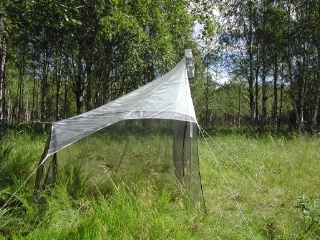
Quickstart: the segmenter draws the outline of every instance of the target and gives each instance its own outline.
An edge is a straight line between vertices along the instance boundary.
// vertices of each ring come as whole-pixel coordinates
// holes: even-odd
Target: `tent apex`
[[[190,79],[195,77],[195,69],[194,60],[193,56],[192,51],[191,49],[185,49],[186,64],[188,76],[189,80]]]

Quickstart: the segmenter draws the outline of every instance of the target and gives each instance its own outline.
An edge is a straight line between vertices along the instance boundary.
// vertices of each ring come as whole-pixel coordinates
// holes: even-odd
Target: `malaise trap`
[[[92,189],[102,187],[104,183],[111,179],[121,176],[131,181],[135,181],[140,178],[147,179],[152,176],[164,185],[171,187],[183,186],[195,205],[203,206],[203,199],[199,169],[198,142],[197,136],[198,126],[190,90],[188,78],[193,77],[194,71],[193,60],[189,50],[186,50],[186,56],[170,71],[164,75],[130,93],[91,111],[82,114],[71,118],[51,123],[51,128],[47,144],[38,166],[35,185],[36,191],[43,189],[59,180],[62,173],[66,175],[75,175],[81,181],[92,185]]]

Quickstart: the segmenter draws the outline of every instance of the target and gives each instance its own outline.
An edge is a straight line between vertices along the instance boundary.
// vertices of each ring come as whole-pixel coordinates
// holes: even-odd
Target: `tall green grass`
[[[200,144],[201,168],[204,192],[209,214],[206,219],[206,232],[210,233],[210,237],[216,239],[318,239],[320,235],[319,219],[311,216],[320,216],[320,194],[318,190],[320,186],[319,163],[320,158],[319,153],[320,142],[319,138],[297,137],[286,138],[279,136],[266,135],[257,137],[234,134],[227,135],[214,135],[208,142],[211,151],[208,151],[207,143],[203,138]],[[307,205],[304,213],[299,203]],[[308,201],[313,201],[313,207]]]
[[[127,136],[138,143],[130,147],[119,138],[108,140],[108,135],[104,136],[94,135],[59,153],[58,157],[60,168],[58,182],[55,187],[47,187],[44,192],[38,192],[36,199],[33,193],[34,176],[32,176],[18,192],[14,193],[19,188],[35,169],[44,146],[44,137],[38,139],[22,133],[7,135],[6,144],[14,143],[15,147],[11,151],[7,158],[2,164],[3,173],[7,176],[13,176],[13,184],[0,191],[2,202],[12,197],[8,204],[1,210],[0,227],[0,233],[4,237],[9,237],[15,239],[68,239],[166,239],[170,238],[181,239],[199,239],[199,233],[196,229],[200,226],[197,213],[188,206],[188,197],[182,187],[177,184],[170,168],[160,160],[168,157],[160,150],[168,147],[165,142],[159,142],[158,138],[152,134],[147,138],[143,136]],[[113,160],[114,165],[108,172],[100,168],[101,164],[111,164]],[[122,153],[115,155],[110,154],[114,149],[117,153],[118,148],[126,151],[125,157]],[[15,174],[21,171],[20,169],[24,169],[25,174]],[[171,183],[170,187],[167,183]]]
[[[1,163],[0,198],[2,204],[11,196],[11,201],[0,212],[0,239],[95,239],[319,239],[320,235],[319,214],[320,216],[319,185],[320,159],[319,155],[320,139],[300,136],[285,137],[269,135],[258,136],[248,136],[241,134],[215,134],[199,140],[200,167],[207,214],[190,207],[187,196],[182,187],[174,182],[174,177],[169,174],[167,167],[151,154],[155,149],[146,150],[147,142],[126,151],[133,151],[128,156],[134,156],[144,149],[149,157],[149,162],[124,163],[124,167],[118,169],[119,174],[111,173],[103,182],[86,174],[86,170],[75,164],[64,164],[64,170],[59,173],[59,181],[55,187],[48,188],[35,200],[33,192],[34,174],[19,191],[12,195],[30,175],[34,171],[45,144],[45,135],[39,136],[22,132],[11,132],[2,140],[0,154],[7,150]],[[84,151],[82,146],[80,150],[66,149],[65,155],[75,163],[81,156],[100,160],[101,154],[95,151]],[[94,147],[104,149],[106,139],[94,139]],[[109,138],[108,147],[118,147],[121,139],[119,135],[118,143]],[[101,161],[109,163],[110,159],[103,158]]]

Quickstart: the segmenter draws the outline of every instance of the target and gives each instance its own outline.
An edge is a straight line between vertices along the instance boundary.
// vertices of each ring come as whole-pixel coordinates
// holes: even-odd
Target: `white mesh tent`
[[[46,185],[49,178],[55,181],[57,172],[57,152],[82,139],[94,133],[121,122],[130,121],[149,121],[163,120],[168,124],[169,122],[172,135],[171,159],[176,178],[186,184],[189,190],[197,195],[202,199],[202,194],[198,162],[197,133],[198,127],[190,90],[188,78],[188,73],[190,77],[190,70],[187,66],[191,59],[184,57],[173,69],[164,75],[132,92],[102,106],[93,110],[68,119],[63,120],[52,123],[47,146],[40,160],[35,185],[36,189],[42,188]],[[47,163],[48,167],[44,167]]]

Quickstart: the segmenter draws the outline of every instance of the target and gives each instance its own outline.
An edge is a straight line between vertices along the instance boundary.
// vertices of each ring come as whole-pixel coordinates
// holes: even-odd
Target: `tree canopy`
[[[52,0],[7,0],[0,3],[0,116],[3,121],[21,121],[38,120],[43,122],[59,120],[90,110],[133,90],[168,71],[180,60],[186,48],[192,48],[196,58],[196,77],[191,83],[197,113],[201,122],[209,127],[228,122],[234,126],[252,125],[263,131],[269,127],[279,130],[283,127],[312,132],[318,130],[319,120],[320,88],[319,74],[320,70],[319,30],[320,2],[315,0],[298,1],[294,0],[193,0],[189,1],[147,0],[74,0],[70,1]],[[202,26],[201,33],[194,37],[194,24]],[[219,77],[226,74],[230,80],[222,84]]]
[[[30,1],[8,0],[1,3],[0,14],[0,26],[1,30],[0,43],[1,56],[0,80],[1,118],[6,120],[15,119],[19,121],[25,120],[36,119],[43,121],[50,121],[68,117],[86,111],[103,104],[137,88],[169,70],[180,60],[186,48],[193,48],[196,44],[192,37],[194,18],[190,13],[190,4],[186,1],[160,1],[148,0],[132,1],[76,0],[72,1],[50,0]]]
[[[225,68],[230,74],[246,81],[245,85],[247,92],[245,93],[249,110],[244,115],[250,119],[251,125],[258,125],[261,130],[270,125],[275,125],[280,128],[281,122],[288,125],[296,126],[298,131],[315,131],[319,122],[319,101],[320,97],[319,78],[320,66],[318,21],[320,12],[320,2],[313,0],[296,1],[278,0],[248,0],[244,1],[232,0],[220,0],[216,2],[220,10],[220,29],[216,39],[218,44],[207,52],[217,52],[217,55],[223,55]]]

